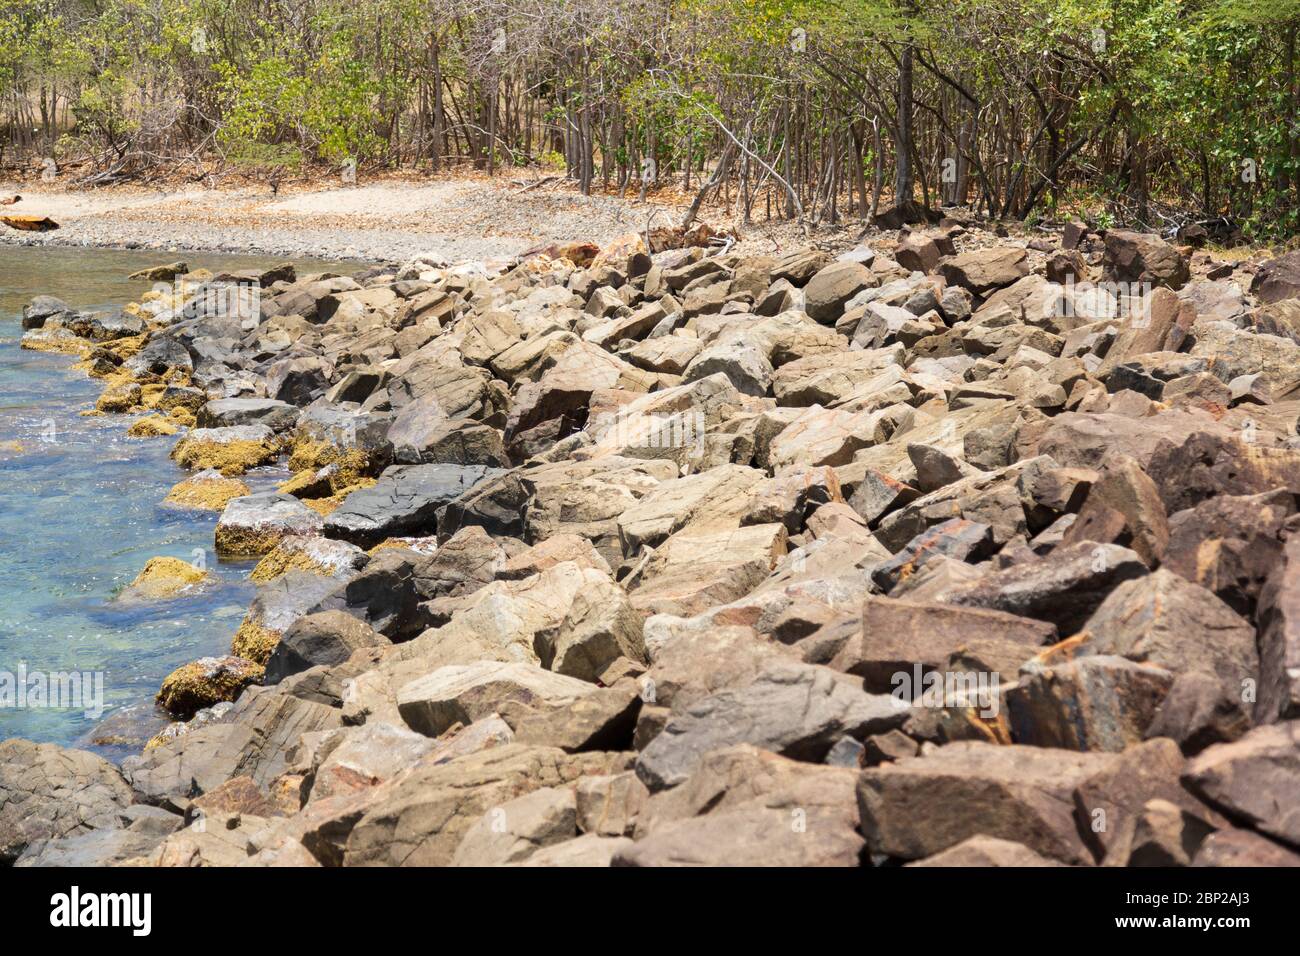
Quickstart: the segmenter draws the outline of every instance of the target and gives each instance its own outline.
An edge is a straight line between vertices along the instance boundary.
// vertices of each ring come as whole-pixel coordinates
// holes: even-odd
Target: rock
[[[189,352],[182,343],[171,337],[155,335],[137,352],[123,363],[122,367],[136,377],[151,375],[165,377],[177,371],[188,373],[193,371],[193,361]]]
[[[43,327],[48,319],[58,317],[70,312],[70,307],[62,300],[52,296],[41,295],[33,298],[30,303],[23,308],[21,327],[25,330],[38,329]]]
[[[1112,454],[1102,461],[1100,477],[1093,482],[1079,514],[1079,520],[1064,534],[1063,543],[1070,544],[1079,541],[1112,539],[1106,543],[1117,543],[1131,547],[1150,568],[1155,566],[1164,558],[1170,534],[1168,520],[1158,488],[1133,458],[1120,454]],[[1095,523],[1111,512],[1122,516],[1124,533],[1116,541],[1109,535],[1095,536]]]
[[[853,412],[840,409],[825,409],[814,405],[793,418],[771,441],[766,464],[776,471],[796,464],[814,467],[846,465],[853,460],[856,452],[888,440],[901,424],[907,424],[912,409],[903,410],[898,406],[872,411]]]
[[[100,757],[89,752],[10,738],[0,743],[0,862],[11,865],[30,845],[47,840],[59,840],[100,830],[120,828],[119,815],[132,801],[131,789],[116,768]]]
[[[965,288],[977,295],[984,296],[995,290],[1011,284],[1028,274],[1026,250],[1014,247],[1004,247],[973,250],[951,258],[941,263],[938,270],[947,282]]]
[[[1226,495],[1250,495],[1266,493],[1279,488],[1300,492],[1300,452],[1289,449],[1271,448],[1249,445],[1237,439],[1199,432],[1186,437],[1181,443],[1163,442],[1152,454],[1147,472],[1160,490],[1167,512],[1171,515],[1211,498]]]
[[[871,569],[871,578],[878,587],[887,592],[914,574],[933,558],[941,556],[969,562],[973,562],[988,556],[994,549],[991,526],[958,517],[940,523],[919,533],[891,558],[881,562]]]
[[[265,788],[286,769],[287,751],[303,734],[339,726],[340,718],[337,707],[282,693],[276,688],[249,686],[220,718],[149,747],[140,755],[126,758],[122,765],[123,774],[143,802],[180,809],[192,799],[237,776],[246,775]]]
[[[280,452],[280,445],[270,428],[259,424],[217,428],[196,428],[191,430],[176,444],[171,453],[174,460],[182,467],[193,470],[215,469],[227,477],[240,475],[255,467],[274,462]]]
[[[335,665],[345,661],[359,648],[388,646],[388,641],[354,616],[340,611],[327,611],[307,615],[294,622],[282,636],[266,663],[265,683],[269,685],[277,684],[289,676],[319,665]]]
[[[1003,746],[980,742],[955,742],[924,755],[862,770],[857,793],[863,834],[872,853],[910,861],[930,857],[979,835],[1017,842],[1038,855],[1072,865],[1093,863],[1093,857],[1082,839],[1072,810],[1072,789],[1116,759],[1113,755],[1071,752],[1015,745]]]
[[[108,413],[126,413],[140,405],[142,394],[141,386],[134,382],[123,382],[107,387],[97,400],[95,407],[97,411]]]
[[[310,769],[305,784],[307,804],[362,794],[397,776],[420,760],[437,746],[435,742],[420,734],[388,723],[373,721],[358,727],[345,727],[325,732],[310,760]],[[336,846],[329,851],[331,862],[342,857],[336,840],[330,840]],[[317,838],[308,836],[307,841],[315,850]]]
[[[593,574],[590,585],[576,592],[563,621],[557,627],[540,630],[535,636],[534,647],[542,666],[556,673],[594,682],[618,658],[645,661],[645,651],[642,636],[642,620],[623,589],[613,582]]]
[[[344,611],[357,617],[376,631],[394,641],[408,641],[423,630],[427,622],[419,607],[420,594],[417,588],[416,571],[429,560],[417,551],[398,545],[378,549],[360,572],[351,577],[312,607],[313,611]]]
[[[347,838],[344,866],[385,865],[429,866],[450,864],[466,832],[487,812],[533,790],[564,786],[588,775],[601,775],[619,769],[617,755],[589,754],[566,755],[560,750],[511,744],[492,748],[442,764],[430,763],[431,753],[365,812]]]
[[[336,577],[291,568],[260,587],[232,642],[232,654],[256,661],[266,661],[284,631],[297,619],[307,613],[339,585]]]
[[[1084,657],[1060,666],[1027,665],[1021,683],[1004,693],[1012,737],[1017,743],[1066,749],[1121,752],[1130,745],[1141,742],[1175,679],[1172,672],[1153,664],[1132,662],[1121,657],[1101,655]]]
[[[1078,785],[1073,794],[1076,817],[1081,822],[1080,831],[1098,861],[1107,858],[1111,848],[1127,840],[1133,832],[1133,824],[1149,801],[1156,799],[1171,802],[1212,826],[1222,825],[1222,818],[1197,800],[1182,787],[1180,780],[1186,761],[1176,743],[1168,738],[1156,738],[1129,747],[1115,757],[1114,761]]]
[[[1297,746],[1297,722],[1287,721],[1255,728],[1239,740],[1210,747],[1189,762],[1182,778],[1183,783],[1194,795],[1233,818],[1247,823],[1255,829],[1295,847],[1300,847],[1300,817],[1296,803],[1296,778],[1300,768],[1300,750]]]
[[[747,336],[740,335],[726,337],[702,350],[691,360],[682,373],[684,383],[695,382],[717,374],[724,375],[737,390],[743,394],[759,397],[766,395],[772,385],[773,375],[772,366],[764,350],[757,341]]]
[[[640,689],[631,680],[624,680],[613,686],[596,689],[570,702],[531,710],[514,706],[510,707],[510,717],[515,729],[515,739],[518,743],[554,747],[570,752],[593,750],[616,751],[630,748],[641,705]]]
[[[577,834],[576,804],[573,792],[566,788],[542,788],[526,794],[492,809],[466,832],[452,859],[452,866],[500,866],[518,863],[525,860],[538,850],[573,840]]]
[[[1300,573],[1300,537],[1290,535],[1278,560],[1274,564],[1261,591],[1256,615],[1260,668],[1260,683],[1255,711],[1256,721],[1267,724],[1277,717],[1290,718],[1300,715],[1300,588],[1296,578]],[[1265,541],[1265,546],[1254,553],[1266,559],[1271,549]]]
[[[219,554],[235,556],[253,556],[266,554],[290,536],[307,535],[319,532],[324,522],[320,515],[292,495],[273,492],[266,492],[229,500],[215,528],[215,544]]]
[[[1163,564],[1164,568],[1208,589],[1242,616],[1252,615],[1261,592],[1283,553],[1282,535],[1285,522],[1296,511],[1293,495],[1280,491],[1252,496],[1225,495],[1207,500],[1173,515],[1169,522],[1170,535]],[[1263,633],[1268,631],[1262,615],[1259,622]],[[1261,635],[1261,649],[1269,644]],[[1270,605],[1276,604],[1277,596],[1270,596]]]
[[[1253,628],[1211,593],[1162,568],[1150,575],[1119,584],[1088,620],[1077,653],[1116,655],[1163,668],[1179,676],[1198,673],[1210,678],[1219,689],[1212,701],[1212,718],[1206,726],[1196,722],[1186,726],[1167,708],[1168,725],[1161,724],[1160,732],[1179,741],[1186,749],[1203,747],[1206,743],[1234,738],[1248,728],[1260,671]]]
[[[326,360],[314,357],[304,357],[281,360],[272,364],[266,374],[267,393],[271,398],[297,406],[306,406],[326,392],[333,372],[333,366]]]
[[[177,668],[164,679],[157,696],[158,703],[172,715],[184,719],[192,716],[195,711],[223,701],[234,701],[248,685],[262,681],[263,667],[242,658],[227,656],[222,658],[206,657]]]
[[[778,369],[773,380],[773,390],[779,405],[801,407],[817,405],[827,406],[850,397],[867,382],[872,383],[877,373],[889,373],[901,369],[904,352],[900,346],[889,347],[811,356],[788,363]],[[867,385],[873,391],[882,390],[898,378],[888,374],[879,379],[879,385]],[[910,400],[910,390],[903,393]]]
[[[969,838],[937,854],[905,865],[912,867],[1052,867],[1065,865],[1051,860],[1016,842],[980,835]]]
[[[553,651],[555,645],[549,642],[564,623],[580,592],[608,588],[610,579],[602,572],[583,568],[572,562],[564,562],[533,576],[516,581],[497,581],[458,601],[448,623],[417,638],[410,649],[410,654],[439,663],[467,663],[479,660],[518,661],[540,665],[539,651]],[[599,612],[590,622],[598,629],[591,634],[597,643],[617,633],[626,635],[617,612],[612,621],[620,630],[599,634]],[[432,616],[437,602],[422,606],[422,610]]]
[[[818,271],[808,282],[804,289],[805,310],[810,317],[822,324],[833,324],[840,316],[846,303],[862,290],[879,283],[871,270],[857,262],[832,262]]]
[[[295,426],[300,410],[289,403],[270,399],[236,398],[227,398],[207,402],[196,413],[198,427],[211,429],[252,425],[265,425],[274,432],[283,432]]]
[[[182,260],[170,263],[151,267],[130,274],[127,278],[131,280],[166,281],[174,279],[189,272],[189,265]]]
[[[1228,829],[1211,833],[1200,845],[1191,864],[1197,867],[1300,867],[1300,855],[1248,830]]]
[[[868,596],[863,604],[861,633],[847,642],[829,663],[830,667],[863,678],[863,688],[872,693],[891,693],[897,689],[896,674],[911,675],[918,666],[923,673],[947,670],[950,657],[975,639],[996,639],[1018,645],[1027,661],[1042,646],[1054,642],[1057,630],[1050,624],[1000,612]]]
[[[699,518],[723,522],[728,511],[736,511],[736,502],[742,502],[764,479],[764,474],[756,469],[735,465],[722,465],[699,473],[662,482],[625,510],[617,520],[618,530],[623,552],[626,556],[635,556],[646,546],[658,546],[671,535]]]
[[[161,556],[149,559],[140,573],[123,592],[118,595],[118,600],[156,600],[170,598],[189,591],[206,580],[208,576],[206,571],[180,559],[172,557]]]
[[[638,814],[635,844],[619,853],[614,866],[683,865],[753,865],[858,866],[862,848],[854,796],[855,770],[797,762],[749,745],[736,745],[707,754],[684,784],[649,797]]]
[[[468,724],[481,717],[499,711],[506,702],[522,703],[565,701],[591,693],[596,688],[586,682],[549,672],[528,664],[482,661],[475,664],[443,667],[403,686],[398,693],[397,705],[403,719],[412,729],[430,736],[438,736],[456,723]]]
[[[590,568],[612,576],[612,571],[605,560],[587,539],[578,535],[561,533],[548,538],[523,551],[506,558],[503,564],[494,570],[494,577],[506,580],[518,580],[544,572],[561,563],[572,562],[583,568]],[[442,546],[439,554],[445,554],[461,533]],[[464,531],[475,531],[481,533],[481,529],[473,528]]]
[[[385,470],[376,485],[351,493],[341,506],[325,519],[324,530],[327,535],[344,539],[364,547],[370,547],[389,537],[430,532],[437,529],[436,515],[441,508],[472,490],[477,484],[497,474],[498,470],[479,465],[434,465],[393,466]]]
[[[1214,830],[1209,825],[1169,801],[1155,799],[1148,802],[1107,856],[1105,862],[1106,866],[1155,867],[1189,866],[1203,841]]]
[[[1117,282],[1138,283],[1149,283],[1178,290],[1189,280],[1190,272],[1186,259],[1172,246],[1156,235],[1111,229],[1106,232],[1104,269]]]
[[[920,271],[926,273],[933,272],[938,265],[941,254],[940,250],[934,239],[922,233],[910,233],[896,248],[893,255],[898,264],[910,272]]]
[[[1147,567],[1133,551],[1114,545],[1095,545],[1090,542],[1080,542],[1073,545],[1058,547],[1045,557],[1013,566],[997,573],[943,590],[939,600],[952,605],[984,608],[1020,615],[1055,624],[1061,634],[1071,635],[1084,625],[1117,584],[1147,575]]]
[[[572,840],[542,848],[528,856],[520,865],[526,867],[586,867],[605,868],[611,865],[613,858],[622,850],[630,846],[631,840],[618,837],[604,837],[593,834],[585,834]]]
[[[1292,252],[1264,262],[1256,273],[1250,289],[1258,298],[1261,303],[1270,304],[1287,299],[1300,298],[1300,253]]]
[[[649,793],[633,771],[623,773],[605,776],[587,777],[579,781],[576,788],[576,804],[578,828],[584,834],[612,837],[629,836],[635,832],[637,817]]]
[[[762,524],[726,530],[695,530],[688,527],[670,537],[650,556],[630,597],[633,606],[644,613],[691,614],[740,597],[757,587],[772,569],[786,549],[787,531],[781,524]]]
[[[149,415],[135,421],[128,430],[128,437],[140,438],[170,436],[178,433],[180,427],[172,421],[159,415]]]
[[[900,725],[907,711],[894,697],[867,694],[840,680],[828,669],[792,663],[771,664],[750,685],[720,692],[696,702],[670,719],[663,732],[642,751],[637,760],[638,777],[654,792],[684,781],[710,750],[746,742],[797,759],[820,761],[838,738],[844,735],[859,737]]]
[[[347,580],[363,569],[370,559],[366,552],[349,543],[308,534],[285,536],[260,560],[249,575],[249,580],[258,584],[268,583],[292,570],[333,577],[339,580]]]
[[[200,510],[222,511],[231,499],[251,495],[250,488],[239,478],[225,478],[214,468],[197,473],[173,486],[164,500],[164,504],[180,508],[189,508]]]
[[[659,628],[671,629],[676,619],[666,615],[651,617],[646,623],[645,634],[653,663],[645,686],[649,691],[646,702],[671,707],[674,712],[682,712],[692,704],[723,690],[748,686],[773,662],[796,659],[794,652],[770,639],[763,638],[748,626],[715,626],[706,620],[703,626],[670,633],[656,640]]]
[[[113,866],[150,855],[166,837],[166,833],[143,831],[127,828],[93,830],[73,836],[34,843],[14,863],[14,867],[104,867]],[[174,814],[164,813],[179,826],[182,818]]]
[[[484,424],[447,418],[431,413],[423,402],[412,402],[398,413],[387,435],[394,447],[394,460],[400,464],[453,464],[498,467],[509,464],[509,459],[500,431]]]

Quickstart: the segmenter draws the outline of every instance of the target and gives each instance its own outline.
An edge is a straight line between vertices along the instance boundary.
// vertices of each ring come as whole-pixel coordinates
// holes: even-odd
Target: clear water
[[[158,719],[151,702],[163,677],[179,665],[201,656],[226,653],[254,591],[246,579],[250,562],[219,563],[211,547],[216,513],[163,508],[160,504],[172,485],[186,476],[167,456],[176,438],[127,439],[130,416],[83,417],[77,413],[94,406],[101,384],[70,368],[75,358],[20,350],[20,310],[35,294],[54,294],[78,309],[105,308],[138,298],[149,284],[124,278],[130,273],[166,260],[157,252],[0,246],[0,680],[5,672],[102,672],[105,713],[96,718],[78,710],[43,707],[0,707],[0,739],[15,737],[82,746],[118,758],[138,747],[102,744],[101,720],[146,727]],[[197,592],[156,603],[119,603],[114,597],[155,554],[205,562],[215,580]],[[281,259],[192,253],[185,256],[192,268],[228,269],[267,266]],[[255,490],[283,476],[272,469],[246,478]],[[337,264],[300,262],[300,270],[316,271]]]

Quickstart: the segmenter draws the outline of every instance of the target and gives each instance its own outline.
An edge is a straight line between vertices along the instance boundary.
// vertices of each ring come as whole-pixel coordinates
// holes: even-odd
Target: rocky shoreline
[[[119,768],[88,752],[17,740],[0,742],[0,863],[39,865],[960,865],[1294,865],[1300,861],[1296,720],[1300,715],[1300,255],[1233,263],[1147,235],[1071,224],[1054,240],[1001,234],[952,219],[835,254],[809,247],[771,258],[695,246],[647,250],[637,233],[603,244],[563,243],[497,263],[416,259],[347,276],[272,270],[211,276],[178,263],[139,278],[163,284],[118,312],[82,313],[42,296],[25,309],[23,347],[70,353],[105,386],[93,414],[130,415],[133,436],[180,435],[171,457],[193,474],[172,488],[167,504],[219,512],[212,547],[223,557],[256,558],[257,596],[224,657],[196,660],[165,678],[157,701],[175,720]],[[202,584],[202,567],[155,558],[127,591],[147,601]],[[282,461],[293,475],[275,491],[251,493],[243,475]]]

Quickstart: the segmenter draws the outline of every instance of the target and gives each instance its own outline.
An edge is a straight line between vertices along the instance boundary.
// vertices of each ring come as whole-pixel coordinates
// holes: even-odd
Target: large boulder
[[[1122,230],[1108,230],[1105,236],[1105,257],[1104,266],[1109,276],[1118,282],[1133,283],[1149,283],[1178,290],[1191,278],[1187,260],[1172,246],[1156,235]]]
[[[1173,696],[1165,710],[1160,732],[1179,741],[1186,749],[1199,749],[1212,742],[1234,739],[1250,727],[1259,676],[1259,660],[1253,628],[1210,592],[1163,568],[1152,574],[1119,584],[1087,621],[1077,654],[1119,655],[1190,679],[1182,681],[1190,697]]]
[[[436,737],[457,723],[468,724],[479,718],[499,711],[508,701],[527,705],[540,701],[554,702],[573,699],[590,693],[596,688],[587,682],[549,672],[530,664],[482,661],[476,664],[443,667],[405,685],[398,693],[397,704],[402,717],[413,730]]]
[[[1271,304],[1285,299],[1300,298],[1300,251],[1294,251],[1263,263],[1255,275],[1251,288],[1262,303]]]
[[[1007,246],[973,250],[953,257],[941,263],[938,272],[950,283],[964,288],[977,295],[984,296],[1005,286],[1010,285],[1028,274],[1027,253],[1023,248]]]
[[[842,261],[832,263],[819,271],[810,279],[804,288],[805,310],[809,316],[821,324],[830,325],[840,318],[846,303],[865,288],[878,285],[879,281],[870,269],[857,262]]]
[[[1182,778],[1185,786],[1198,797],[1232,817],[1246,822],[1256,829],[1296,848],[1300,848],[1300,752],[1299,724],[1293,720],[1256,728],[1238,741],[1213,746],[1189,762]]]
[[[120,826],[118,814],[132,802],[131,788],[116,767],[94,753],[16,739],[0,741],[0,864],[11,864],[32,844],[39,841],[72,837],[103,828],[114,829]]]
[[[1069,864],[1089,864],[1095,861],[1081,835],[1072,800],[1073,789],[1117,759],[1114,755],[1072,752],[1016,745],[1002,746],[981,742],[958,742],[945,745],[924,756],[908,758],[863,771],[857,788],[862,830],[871,853],[907,860],[927,858],[979,835],[1013,841],[1042,856]]]
[[[319,665],[333,665],[343,663],[359,648],[388,646],[389,641],[353,615],[340,611],[326,611],[307,615],[294,622],[284,634],[272,652],[266,664],[265,684],[275,684],[291,675]]]
[[[908,706],[893,696],[867,694],[825,667],[792,663],[778,663],[765,668],[751,684],[705,697],[672,717],[662,731],[638,757],[637,775],[654,792],[685,781],[709,751],[746,742],[795,759],[820,761],[835,742],[845,735],[859,738],[902,725]]]
[[[321,516],[292,495],[275,492],[263,493],[230,499],[217,523],[215,531],[215,544],[219,554],[243,557],[265,555],[289,537],[318,533],[324,524]]]
[[[623,757],[607,754],[566,754],[558,749],[513,744],[491,748],[444,763],[435,761],[436,751],[430,753],[368,806],[348,835],[343,863],[347,866],[437,866],[450,864],[469,830],[488,812],[537,789],[563,787],[589,775],[601,775],[622,770]]]
[[[473,489],[477,484],[497,474],[499,470],[480,465],[431,464],[421,465],[393,466],[385,470],[375,485],[354,492],[324,520],[324,531],[327,535],[344,539],[364,547],[371,547],[390,537],[429,534],[437,530],[437,514],[440,509]]]

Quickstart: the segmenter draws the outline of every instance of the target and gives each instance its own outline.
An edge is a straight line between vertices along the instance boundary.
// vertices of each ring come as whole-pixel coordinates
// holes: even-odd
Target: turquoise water
[[[103,744],[102,720],[148,729],[158,720],[150,703],[163,677],[179,665],[204,655],[224,654],[254,592],[246,578],[251,562],[219,563],[211,546],[216,513],[175,510],[159,506],[171,486],[187,475],[167,458],[175,438],[127,439],[130,416],[83,417],[77,413],[94,405],[101,385],[70,368],[75,358],[20,350],[19,312],[34,294],[53,294],[77,308],[104,308],[137,298],[149,285],[124,276],[168,258],[158,252],[0,247],[0,683],[6,673],[102,672],[104,715],[87,717],[83,709],[0,706],[0,739],[16,737],[84,746],[116,758],[139,747]],[[200,591],[163,602],[127,603],[113,600],[155,554],[205,562],[215,579]],[[186,258],[193,268],[231,269],[272,265],[275,259],[190,253]],[[255,490],[285,476],[280,470],[264,469],[246,479]],[[326,263],[301,263],[299,268],[322,269]]]

